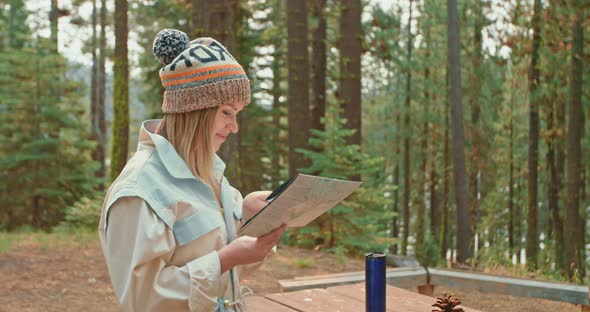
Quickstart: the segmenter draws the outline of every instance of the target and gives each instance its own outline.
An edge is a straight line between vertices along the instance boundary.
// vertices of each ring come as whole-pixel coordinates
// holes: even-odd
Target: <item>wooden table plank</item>
[[[354,312],[365,311],[365,303],[354,298],[339,294],[334,292],[330,292],[325,289],[309,289],[293,292],[272,294],[264,296],[268,299],[302,312],[323,312],[327,311],[340,312]]]
[[[250,296],[245,298],[246,305],[249,311],[262,312],[293,312],[298,310],[295,310],[275,302],[265,298],[261,296]]]
[[[431,311],[431,305],[436,302],[435,298],[429,297],[393,286],[387,285],[386,292],[386,310],[394,312],[416,312]],[[350,285],[338,286],[327,288],[328,292],[340,294],[364,302],[366,297],[364,283]],[[465,312],[480,312],[480,311],[462,306]]]

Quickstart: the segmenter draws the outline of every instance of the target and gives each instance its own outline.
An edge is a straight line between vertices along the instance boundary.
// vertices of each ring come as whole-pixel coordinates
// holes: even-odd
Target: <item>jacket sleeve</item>
[[[102,244],[113,287],[125,311],[213,311],[216,299],[220,292],[220,263],[218,253],[215,251],[193,260],[181,267],[166,265],[172,256],[176,245],[173,233],[155,214],[145,201],[137,197],[126,197],[118,200],[109,208],[108,225]]]

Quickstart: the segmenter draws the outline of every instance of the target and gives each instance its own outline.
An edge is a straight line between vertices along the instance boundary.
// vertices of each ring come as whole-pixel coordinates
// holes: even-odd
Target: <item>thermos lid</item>
[[[384,258],[385,256],[385,254],[381,252],[370,252],[372,253],[368,253],[364,256],[366,256],[366,258]]]

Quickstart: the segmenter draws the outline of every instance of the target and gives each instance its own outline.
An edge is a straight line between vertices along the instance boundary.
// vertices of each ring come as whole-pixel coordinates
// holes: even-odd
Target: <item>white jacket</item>
[[[108,191],[103,205],[99,227],[100,240],[114,290],[125,311],[206,311],[223,310],[218,303],[225,299],[238,303],[241,297],[238,272],[234,269],[221,274],[219,257],[217,252],[235,238],[236,231],[241,225],[243,199],[239,191],[231,187],[223,175],[225,164],[216,155],[215,170],[216,177],[222,181],[220,197],[223,208],[222,210],[209,187],[194,176],[170,143],[164,138],[154,133],[160,120],[143,121],[139,136],[138,149]],[[231,306],[235,311],[246,311],[240,304]]]

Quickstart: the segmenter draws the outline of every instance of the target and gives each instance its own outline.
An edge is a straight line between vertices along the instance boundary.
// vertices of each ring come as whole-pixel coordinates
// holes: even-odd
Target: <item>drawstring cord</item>
[[[242,285],[240,288],[241,298],[238,299],[232,302],[228,302],[228,307],[240,307],[240,311],[247,312],[247,308],[245,302],[244,303],[245,298],[254,294],[253,290],[251,288]]]
[[[217,303],[215,311],[218,312],[227,312],[230,307],[234,311],[239,311],[235,309],[239,307],[241,312],[247,312],[247,308],[244,300],[245,298],[254,294],[253,290],[251,288],[242,285],[240,288],[240,293],[242,294],[240,298],[234,301],[230,301],[221,297],[217,298]]]

